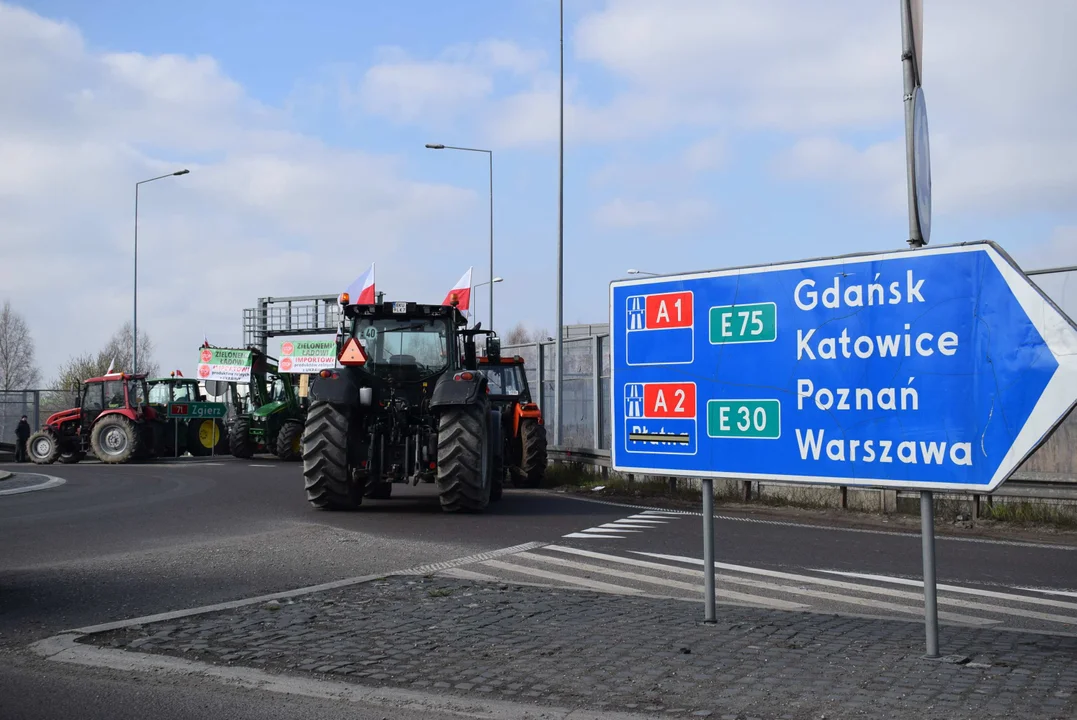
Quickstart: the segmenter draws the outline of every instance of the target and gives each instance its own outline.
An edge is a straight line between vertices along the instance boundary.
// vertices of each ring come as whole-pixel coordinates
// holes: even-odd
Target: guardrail
[[[1040,473],[1019,473],[991,493],[971,493],[963,492],[949,493],[935,492],[936,497],[971,502],[974,509],[974,514],[978,517],[981,502],[985,500],[990,504],[994,498],[1004,498],[1077,503],[1077,484],[1071,480],[1054,480]],[[777,481],[734,481],[741,484],[744,501],[759,497],[763,486],[774,488],[806,488],[839,490],[841,499],[840,506],[844,509],[848,509],[848,492],[850,488],[863,492],[891,493],[894,498],[919,498],[919,492],[911,490],[882,490],[851,485],[802,484]],[[608,479],[611,467],[611,454],[609,450],[589,448],[549,447],[548,456],[551,461],[567,464],[579,464],[599,468],[603,478]],[[668,479],[672,487],[679,479],[655,474],[637,476]],[[628,474],[629,481],[634,480],[637,475]]]

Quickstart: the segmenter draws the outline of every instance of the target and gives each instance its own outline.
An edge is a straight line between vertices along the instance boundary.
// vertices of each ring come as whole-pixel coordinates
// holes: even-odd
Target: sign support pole
[[[704,536],[703,540],[704,568],[705,616],[705,623],[712,624],[716,623],[715,576],[714,545],[714,503],[713,480],[705,477],[702,481],[703,511],[703,526]]]
[[[933,495],[932,491],[924,491],[920,493],[923,573],[925,609],[926,658],[939,658],[939,653],[935,547]]]
[[[914,95],[918,82],[919,69],[916,65],[916,58],[912,15],[911,0],[901,0],[901,15],[903,48],[902,55],[905,122],[906,159],[909,225],[909,244],[913,249],[923,247],[925,242],[919,220],[916,191],[914,137]]]

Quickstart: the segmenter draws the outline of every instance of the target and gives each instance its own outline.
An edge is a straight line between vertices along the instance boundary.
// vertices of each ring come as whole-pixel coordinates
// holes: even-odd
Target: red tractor
[[[53,414],[48,418],[44,427],[29,438],[27,448],[30,459],[36,464],[50,464],[58,460],[63,463],[77,463],[91,452],[103,463],[124,463],[134,459],[143,459],[153,455],[164,426],[154,409],[147,404],[148,391],[145,374],[132,375],[118,373],[85,380],[79,391],[77,407]]]
[[[489,337],[487,343],[487,356],[478,358],[478,368],[488,379],[489,396],[492,403],[501,410],[504,445],[503,453],[504,463],[516,487],[531,488],[541,487],[547,467],[547,439],[542,412],[532,398],[525,371],[523,358],[519,356],[501,357],[499,340],[495,337]]]

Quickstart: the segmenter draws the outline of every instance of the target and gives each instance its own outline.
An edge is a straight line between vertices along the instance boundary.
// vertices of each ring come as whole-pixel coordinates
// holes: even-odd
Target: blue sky
[[[379,286],[388,296],[437,301],[470,264],[479,283],[487,278],[486,156],[424,149],[427,141],[494,149],[495,183],[497,326],[553,327],[557,216],[556,78],[558,17],[555,0],[362,2],[152,3],[71,0],[0,5],[11,19],[0,54],[0,86],[18,107],[0,111],[0,143],[19,148],[29,170],[0,171],[0,208],[10,212],[0,248],[30,268],[49,258],[56,237],[78,238],[51,277],[75,279],[93,262],[107,288],[79,287],[73,300],[99,309],[76,330],[78,345],[98,346],[129,313],[130,184],[164,167],[191,166],[190,176],[144,188],[139,303],[165,366],[189,367],[204,330],[219,344],[239,342],[240,312],[259,296],[338,292],[376,259]],[[797,1],[568,0],[566,10],[566,135],[565,226],[566,322],[605,322],[608,283],[631,266],[657,272],[686,271],[902,247],[906,240],[899,27],[892,5],[840,0],[813,11]],[[1077,66],[1064,30],[1077,8],[1042,0],[1017,9],[1002,1],[940,0],[926,11],[925,82],[932,131],[935,203],[932,244],[993,238],[1025,265],[1077,264],[1077,81],[1061,68]],[[48,279],[21,272],[13,261],[0,270],[0,289],[33,323],[46,376],[62,361],[69,345],[45,332],[61,315],[37,301]],[[485,288],[476,309],[486,316]]]

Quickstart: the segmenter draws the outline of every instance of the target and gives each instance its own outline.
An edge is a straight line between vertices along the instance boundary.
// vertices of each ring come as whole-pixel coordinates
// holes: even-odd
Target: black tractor
[[[501,413],[490,399],[486,376],[477,369],[475,336],[489,333],[478,326],[468,329],[466,319],[454,305],[428,305],[409,302],[351,305],[343,297],[337,355],[341,366],[312,377],[302,445],[305,488],[309,503],[320,509],[355,509],[366,499],[389,499],[394,483],[436,483],[443,511],[481,511],[502,495],[504,469],[502,461]]]

